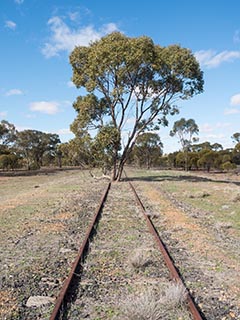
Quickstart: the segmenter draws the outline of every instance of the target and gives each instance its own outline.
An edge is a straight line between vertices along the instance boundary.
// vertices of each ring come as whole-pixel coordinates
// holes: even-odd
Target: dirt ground
[[[136,186],[141,195],[149,205],[149,212],[157,216],[156,222],[163,238],[183,275],[188,286],[196,297],[200,307],[208,319],[240,319],[240,288],[239,284],[240,256],[240,177],[233,174],[210,174],[210,175],[191,173],[186,174],[181,172],[170,173],[166,171],[158,172],[153,171],[148,173],[133,173]]]
[[[0,259],[0,318],[5,320],[20,319],[48,319],[53,303],[77,253],[86,231],[87,226],[93,215],[108,181],[91,177],[88,171],[78,170],[61,171],[40,172],[36,175],[0,176],[0,244],[1,248]],[[132,170],[128,169],[128,174],[144,202],[148,211],[170,251],[179,269],[183,275],[185,283],[192,293],[207,320],[217,320],[240,319],[240,290],[239,286],[240,238],[240,177],[236,175],[185,173],[181,172]],[[115,188],[115,198],[119,204],[123,204],[128,213],[133,209],[133,198],[127,199],[124,182]],[[29,306],[29,297],[49,297],[47,306]],[[115,314],[108,311],[107,317],[88,319],[114,319]],[[113,198],[109,204],[114,209],[117,203]],[[125,240],[132,238],[128,236]]]

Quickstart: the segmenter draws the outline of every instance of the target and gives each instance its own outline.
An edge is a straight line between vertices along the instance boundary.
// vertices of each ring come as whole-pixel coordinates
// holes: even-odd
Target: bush
[[[221,168],[226,171],[228,171],[233,170],[237,168],[236,164],[232,163],[229,161],[226,162],[221,165]]]

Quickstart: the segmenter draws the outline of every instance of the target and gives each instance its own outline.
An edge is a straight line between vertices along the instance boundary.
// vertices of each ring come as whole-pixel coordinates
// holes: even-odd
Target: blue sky
[[[0,60],[0,120],[6,120],[15,125],[18,130],[31,129],[59,134],[62,142],[68,141],[73,136],[68,128],[76,116],[72,104],[81,91],[76,89],[71,82],[72,72],[68,57],[75,45],[88,45],[90,41],[99,39],[109,33],[118,30],[131,37],[136,37],[144,35],[151,37],[155,43],[164,46],[179,44],[192,50],[199,62],[204,73],[205,84],[203,93],[194,97],[188,101],[177,101],[181,113],[169,119],[169,127],[160,130],[160,136],[164,146],[164,152],[171,152],[180,149],[177,139],[169,136],[173,123],[182,117],[194,119],[200,128],[199,136],[200,142],[208,141],[221,143],[225,149],[234,146],[231,137],[235,132],[240,132],[240,0],[234,0],[170,0],[166,1],[158,0],[139,1],[131,0],[112,1],[104,0],[51,0],[0,0],[0,37],[1,41]]]

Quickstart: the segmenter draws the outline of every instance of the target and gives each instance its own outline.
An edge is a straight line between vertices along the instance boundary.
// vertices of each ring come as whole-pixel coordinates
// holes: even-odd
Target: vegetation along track
[[[63,319],[166,319],[192,319],[196,320],[206,319],[196,306],[190,292],[186,288],[182,279],[155,227],[152,220],[147,213],[132,183],[125,182],[108,185],[102,197],[100,204],[88,229],[84,240],[67,279],[65,281],[56,301],[50,320]],[[111,185],[111,193],[106,197]],[[103,219],[98,221],[101,214]],[[137,208],[135,198],[139,205]],[[167,264],[169,272],[165,269]],[[160,256],[159,248],[162,253]],[[132,198],[130,202],[128,197]]]
[[[56,173],[40,173],[34,176],[0,177],[2,187],[1,192],[0,225],[1,233],[0,272],[0,320],[49,320],[57,297],[83,241],[88,226],[92,220],[100,199],[107,186],[106,181],[90,178],[88,170],[64,170]],[[184,281],[207,320],[223,320],[240,319],[239,294],[239,231],[238,227],[239,207],[239,177],[228,175],[203,174],[153,170],[139,170],[128,168],[129,175],[154,225],[167,247]],[[127,180],[112,185],[101,215],[95,236],[89,244],[89,251],[79,270],[80,282],[73,297],[68,297],[70,302],[67,306],[66,319],[168,319],[193,319],[189,314],[183,288],[172,281],[157,246],[148,230],[142,210],[138,207]]]

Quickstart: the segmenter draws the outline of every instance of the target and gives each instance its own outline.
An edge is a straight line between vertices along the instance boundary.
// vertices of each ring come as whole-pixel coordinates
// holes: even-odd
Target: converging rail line
[[[56,301],[55,306],[51,315],[50,320],[57,320],[60,316],[64,309],[68,301],[68,298],[71,293],[71,287],[75,285],[74,281],[78,281],[77,277],[81,270],[81,263],[84,259],[86,253],[88,249],[90,239],[93,235],[94,229],[96,225],[99,220],[102,208],[107,197],[111,184],[109,183],[100,201],[100,203],[97,209],[92,221],[89,226],[84,240],[80,248],[77,256],[74,262],[70,271],[69,275],[65,281],[59,294]]]
[[[132,183],[130,181],[129,183],[133,191],[137,201],[143,213],[147,223],[150,231],[154,237],[162,254],[164,258],[164,260],[168,268],[173,279],[178,282],[184,285],[181,276],[176,267],[165,245],[159,235],[152,221],[147,214],[145,208],[136,191]],[[192,313],[194,320],[203,320],[203,318],[200,313],[194,301],[187,288],[187,299],[191,313]]]
[[[69,275],[65,281],[56,300],[55,306],[50,317],[50,320],[55,320],[66,319],[62,316],[66,309],[68,304],[71,300],[71,296],[74,290],[78,284],[81,278],[81,273],[83,268],[82,264],[83,264],[88,250],[90,241],[93,236],[98,224],[104,204],[108,196],[109,191],[111,187],[111,183],[109,183],[101,198],[101,200],[92,221],[89,226],[84,240],[80,248],[77,256],[74,262],[70,271]],[[133,185],[126,176],[128,182],[130,187],[133,192],[138,204],[140,207],[146,221],[148,228],[150,232],[153,236],[159,249],[161,252],[164,259],[166,265],[171,275],[171,278],[185,287],[181,276],[178,270],[175,266],[171,257],[165,245],[161,239],[152,221],[146,212],[145,208],[136,191]],[[187,288],[186,287],[187,294],[187,298],[188,306],[194,320],[205,320],[204,316],[200,312]]]

